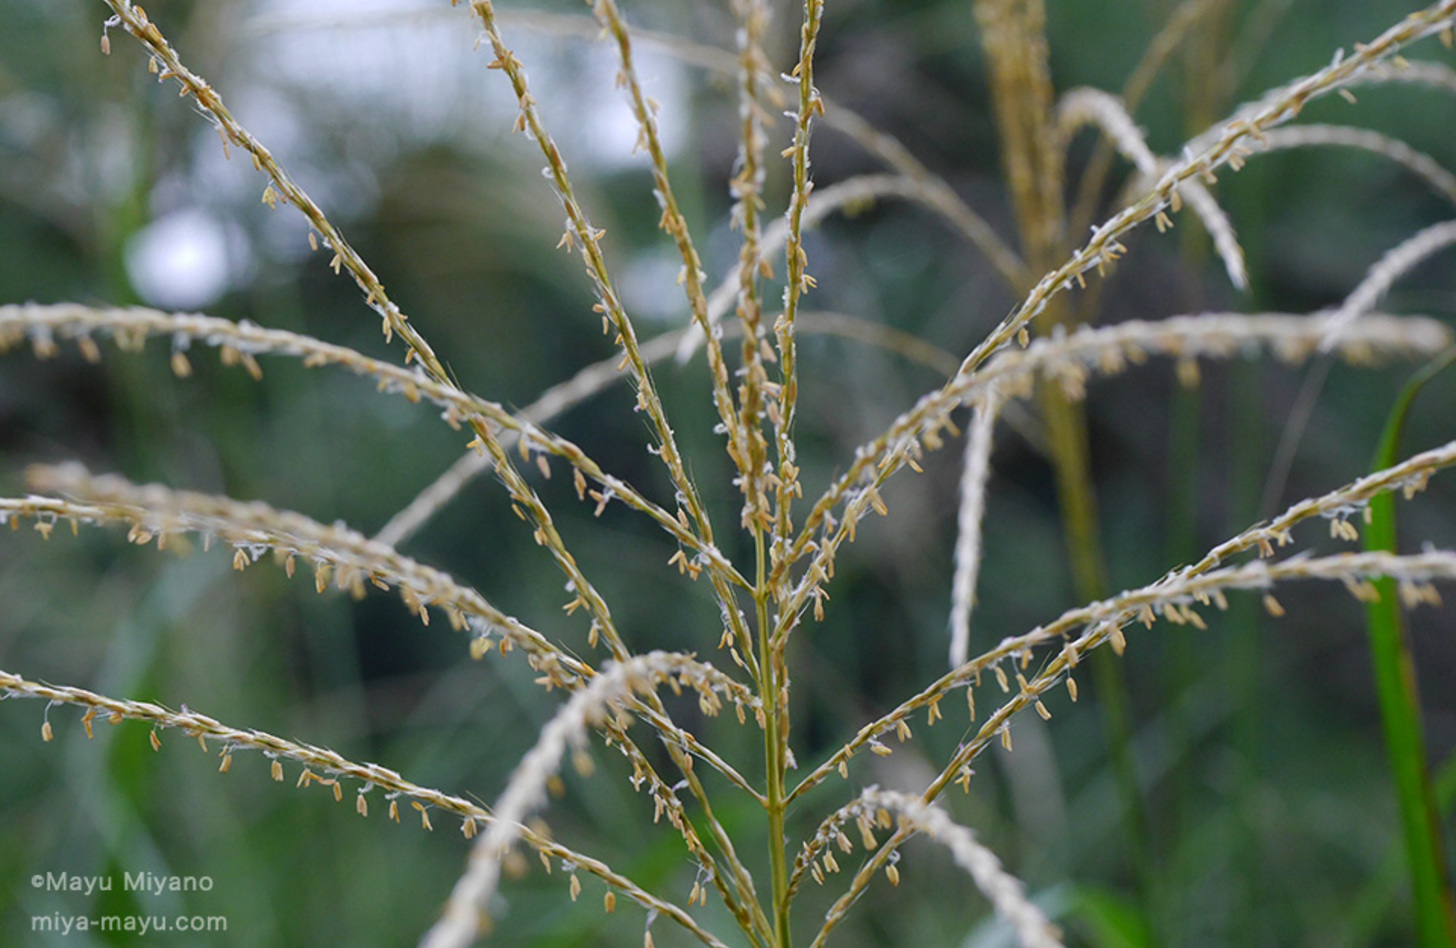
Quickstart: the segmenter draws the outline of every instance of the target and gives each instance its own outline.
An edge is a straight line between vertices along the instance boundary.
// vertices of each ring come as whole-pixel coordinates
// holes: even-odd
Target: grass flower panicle
[[[162,32],[189,37],[128,0],[103,0],[102,54],[135,56],[251,164],[250,213],[302,214],[310,247],[354,282],[400,360],[253,321],[141,306],[0,302],[0,346],[92,373],[113,370],[102,343],[119,348],[116,388],[137,432],[148,425],[126,380],[156,337],[179,385],[207,386],[206,352],[272,398],[274,360],[345,369],[387,395],[439,412],[459,458],[390,512],[374,535],[268,504],[94,473],[78,462],[27,465],[24,494],[0,497],[0,523],[53,538],[58,524],[125,527],[128,543],[179,552],[223,546],[240,572],[271,556],[289,577],[308,566],[318,592],[394,591],[423,626],[443,615],[472,657],[523,652],[527,680],[507,661],[459,673],[493,683],[476,710],[528,747],[513,770],[461,740],[429,782],[465,781],[478,763],[507,777],[492,807],[322,747],[121,694],[153,687],[148,674],[107,675],[97,691],[0,670],[0,698],[41,699],[41,744],[95,737],[97,720],[146,724],[152,752],[167,755],[177,733],[196,739],[234,784],[258,751],[274,784],[298,770],[295,787],[428,833],[456,818],[465,842],[420,942],[427,948],[464,948],[501,926],[544,943],[577,923],[506,911],[532,849],[565,902],[641,908],[647,948],[657,919],[712,948],[825,945],[881,875],[900,900],[931,891],[906,847],[918,835],[941,844],[1021,946],[1048,948],[1084,937],[1133,943],[1188,939],[1168,872],[1174,844],[1154,839],[1148,766],[1171,784],[1210,729],[1197,680],[1214,678],[1224,704],[1260,711],[1258,622],[1293,628],[1304,606],[1282,590],[1296,581],[1337,582],[1370,617],[1415,896],[1409,907],[1422,948],[1456,938],[1438,814],[1448,777],[1428,773],[1406,630],[1375,606],[1441,609],[1440,585],[1456,579],[1456,551],[1395,544],[1391,496],[1411,498],[1456,461],[1456,440],[1394,462],[1411,398],[1450,361],[1454,338],[1439,294],[1422,294],[1423,316],[1395,288],[1456,241],[1456,222],[1418,225],[1330,306],[1289,314],[1264,304],[1279,273],[1239,191],[1218,180],[1293,149],[1339,145],[1388,162],[1450,204],[1456,192],[1447,157],[1380,130],[1298,120],[1319,99],[1374,87],[1456,93],[1456,69],[1409,51],[1428,36],[1452,46],[1456,0],[1432,2],[1307,74],[1234,106],[1254,53],[1267,42],[1282,4],[1238,20],[1233,0],[1183,0],[1169,14],[1119,93],[1086,86],[1059,93],[1043,0],[975,0],[967,20],[979,33],[1008,213],[978,211],[962,179],[939,175],[896,135],[903,120],[832,97],[844,78],[834,4],[732,0],[730,50],[638,27],[654,9],[642,0],[590,0],[577,15],[497,10],[492,0],[400,18],[470,27],[509,106],[510,144],[542,169],[557,260],[580,259],[586,300],[552,345],[579,367],[524,406],[475,394],[457,328],[407,316],[360,249],[389,260],[393,233],[350,241],[317,201]],[[1093,423],[1100,381],[1172,360],[1172,442],[1186,444],[1202,426],[1191,394],[1211,361],[1312,367],[1304,390],[1315,393],[1334,359],[1361,370],[1401,361],[1428,363],[1392,413],[1376,469],[1200,550],[1193,513],[1170,499],[1169,568],[1156,580],[1112,593],[1108,536],[1141,529],[1136,504],[1098,482],[1095,443],[1128,427]],[[1126,906],[1088,886],[1070,906],[1044,883],[1089,826],[1068,816],[1054,735],[1079,702],[1088,682],[1106,742],[1120,846],[1139,893]],[[862,269],[838,233],[879,212],[923,215],[976,258],[955,261],[958,301],[1011,300],[991,327],[944,346],[881,320],[839,311],[884,277],[887,300],[919,311],[938,280],[928,247],[887,228]],[[1005,420],[1051,473],[1076,605],[1007,635],[1005,611],[980,602],[1055,578],[1000,526],[1000,472],[1029,462],[996,450]],[[638,160],[619,176],[567,167],[577,130],[550,99],[562,87],[515,32],[591,41],[609,64]],[[648,53],[721,82],[732,138],[702,136],[700,169],[669,136]],[[484,472],[507,527],[466,533],[508,580],[477,589],[462,580],[478,551],[414,555],[412,544]],[[1248,304],[1151,319],[1149,300],[1176,285],[1145,258],[1140,234],[1178,244],[1179,294],[1213,261]],[[1150,649],[1167,649],[1161,762],[1135,731],[1125,673]],[[878,612],[869,589],[896,573],[945,607],[949,643],[921,650],[906,609]],[[1162,72],[1184,65],[1185,145],[1167,149],[1164,127],[1141,128],[1138,111]],[[639,281],[648,258],[677,272],[676,325],[652,334]],[[1007,845],[988,808],[957,810],[996,767],[1027,845]],[[866,641],[889,696],[824,698]],[[1230,669],[1195,668],[1162,621],[1207,653],[1215,627],[1233,627]],[[326,19],[261,19],[239,35],[256,43],[304,28],[345,28]],[[1295,407],[1265,493],[1278,494],[1308,416]],[[630,435],[595,413],[617,382],[629,383]],[[897,402],[898,369],[935,373],[939,385]],[[610,843],[609,811],[660,829]],[[0,615],[0,652],[46,609],[16,606],[17,632]],[[630,593],[637,556],[677,572]],[[525,240],[480,254],[488,270],[527,256]],[[1147,271],[1151,292],[1109,299],[1108,285]],[[884,938],[924,938],[925,922],[908,910]],[[613,203],[639,184],[648,227]],[[518,561],[542,552],[556,572],[542,583]],[[411,258],[446,273],[450,264],[405,237]],[[550,807],[567,833],[588,843],[559,843],[540,815]],[[57,536],[36,569],[69,568]],[[991,849],[1027,852],[1020,881]],[[567,801],[568,780],[595,781],[601,793]],[[451,296],[428,276],[400,295]],[[937,450],[964,436],[957,476]],[[1120,162],[1129,166],[1117,200],[1102,206]],[[348,26],[405,26],[383,11]],[[924,476],[913,491],[891,482],[904,467]],[[730,168],[707,194],[694,174]],[[1393,700],[1405,700],[1413,722],[1393,723]],[[1245,769],[1259,752],[1246,719]],[[1198,220],[1166,236],[1186,206]],[[879,357],[872,372],[840,351]],[[522,732],[511,713],[545,721]],[[686,365],[702,351],[706,379]]]

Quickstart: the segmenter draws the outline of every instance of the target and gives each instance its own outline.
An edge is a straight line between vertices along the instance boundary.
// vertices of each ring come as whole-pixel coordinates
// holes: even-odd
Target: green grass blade
[[[1381,599],[1367,605],[1367,621],[1383,728],[1398,794],[1407,853],[1412,878],[1419,944],[1425,948],[1447,948],[1456,944],[1456,920],[1443,849],[1440,820],[1427,764],[1421,724],[1416,673],[1395,581],[1387,577],[1377,582]],[[1386,423],[1374,463],[1376,470],[1397,462],[1403,424],[1415,396],[1428,381],[1456,361],[1456,350],[1451,350],[1416,374],[1402,391]],[[1366,550],[1396,550],[1394,498],[1386,493],[1371,501],[1371,520],[1365,536]]]

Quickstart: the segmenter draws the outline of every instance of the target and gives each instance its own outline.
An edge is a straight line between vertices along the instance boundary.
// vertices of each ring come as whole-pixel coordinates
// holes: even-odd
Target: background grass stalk
[[[1066,257],[1065,169],[1059,136],[1054,128],[1045,10],[1042,0],[983,0],[975,5],[989,68],[1004,165],[1030,273],[1045,273]],[[1040,384],[1036,397],[1046,426],[1075,597],[1082,602],[1104,598],[1106,586],[1084,411],[1056,384]],[[1113,655],[1103,652],[1092,657],[1099,709],[1130,831],[1129,857],[1140,882],[1146,910],[1151,911],[1155,878],[1148,846],[1148,821],[1131,750],[1131,719],[1125,681]],[[1050,300],[1035,325],[1045,335],[1058,326],[1071,329],[1076,316],[1065,295]]]

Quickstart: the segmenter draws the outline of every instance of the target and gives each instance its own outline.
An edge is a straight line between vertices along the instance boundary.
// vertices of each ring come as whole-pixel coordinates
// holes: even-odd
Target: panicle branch
[[[1196,623],[1190,602],[1217,601],[1222,589],[1265,589],[1278,580],[1306,578],[1350,578],[1353,589],[1365,590],[1359,579],[1375,572],[1408,581],[1412,592],[1456,562],[1456,553],[1429,554],[1433,558],[1360,559],[1369,554],[1349,554],[1317,560],[1297,558],[1270,565],[1260,561],[1215,572],[1229,558],[1253,549],[1266,559],[1293,541],[1292,527],[1315,516],[1329,520],[1335,537],[1349,540],[1356,529],[1349,521],[1376,495],[1400,490],[1407,498],[1424,488],[1433,473],[1456,464],[1456,440],[1322,495],[1296,504],[1270,522],[1258,524],[1213,548],[1197,563],[1174,570],[1152,584],[1065,613],[1052,622],[1019,636],[1011,637],[950,672],[884,716],[862,727],[849,742],[804,778],[787,797],[790,802],[837,771],[847,775],[846,763],[860,750],[892,732],[916,712],[939,702],[953,688],[978,686],[984,671],[993,671],[1004,692],[1010,689],[1002,661],[1013,660],[1025,669],[1035,647],[1064,640],[1063,654],[1053,661],[1058,672],[1075,664],[1085,650],[1111,638],[1116,648],[1122,627],[1135,620],[1150,624],[1160,615],[1178,624]],[[1039,699],[1040,692],[1056,682],[1056,673],[1048,677],[1044,673],[1021,687],[1022,707]],[[982,732],[992,738],[1009,717],[997,712]],[[962,763],[944,771],[937,787],[960,774]],[[1069,637],[1078,628],[1089,630],[1075,642]]]
[[[906,837],[913,832],[921,833],[948,847],[958,865],[967,871],[998,914],[1011,924],[1024,948],[1056,948],[1061,945],[1060,933],[1037,907],[1026,898],[1023,884],[1004,869],[998,857],[980,842],[969,828],[956,823],[944,811],[913,796],[872,786],[827,818],[796,860],[796,882],[808,866],[817,879],[824,875],[818,868],[819,859],[835,865],[831,843],[847,855],[854,847],[844,829],[853,821],[867,850],[876,850],[875,829],[890,830],[892,826],[891,812],[899,815],[897,837]],[[898,885],[897,851],[887,858],[886,872],[893,884]]]
[[[761,100],[771,97],[780,106],[784,98],[767,77],[769,66],[762,44],[770,13],[762,0],[739,0],[732,5],[738,24],[736,74],[738,110],[737,172],[728,184],[733,203],[730,212],[730,226],[741,234],[737,263],[709,302],[704,337],[711,342],[724,312],[733,307],[742,333],[740,381],[736,425],[741,438],[729,450],[738,474],[736,481],[743,499],[739,520],[745,529],[760,530],[771,521],[766,485],[767,448],[762,428],[765,395],[769,382],[764,362],[774,357],[763,340],[762,305],[758,280],[773,275],[762,230],[763,190],[766,171],[763,158],[767,142],[765,127],[770,119]],[[751,641],[743,639],[739,646],[752,657]]]
[[[854,111],[821,93],[823,125],[844,134],[913,185],[917,200],[941,214],[983,254],[1007,289],[1014,291],[1028,283],[1030,276],[1022,259],[983,217],[979,214],[941,177],[934,174],[897,139],[877,128]]]
[[[1396,82],[1420,85],[1443,91],[1456,93],[1456,69],[1445,63],[1432,60],[1409,60],[1397,55],[1389,61],[1374,64],[1363,74],[1350,83],[1355,86]]]
[[[713,543],[712,528],[695,486],[688,474],[674,434],[640,348],[633,325],[620,300],[611,279],[600,244],[605,232],[593,226],[575,197],[564,158],[546,128],[528,84],[523,65],[502,39],[490,0],[476,0],[471,4],[495,55],[490,67],[502,70],[510,82],[520,108],[515,131],[528,133],[538,144],[547,162],[544,172],[553,185],[567,215],[567,228],[562,242],[569,247],[578,243],[599,300],[595,308],[603,316],[604,330],[616,332],[616,343],[623,348],[623,367],[629,367],[637,391],[638,409],[646,413],[659,441],[652,451],[660,456],[687,511],[693,519],[704,542]]]
[[[150,485],[137,486],[116,475],[93,476],[80,465],[72,463],[54,467],[34,466],[27,473],[33,489],[69,494],[80,502],[34,496],[21,499],[0,499],[0,527],[8,520],[15,527],[22,517],[35,520],[37,529],[48,537],[59,520],[68,520],[75,531],[79,524],[128,523],[131,542],[177,546],[182,534],[201,533],[205,546],[217,539],[234,547],[234,566],[240,570],[257,561],[265,550],[273,551],[291,577],[295,558],[313,564],[317,589],[321,591],[331,582],[340,589],[361,597],[369,584],[386,589],[397,586],[404,603],[427,624],[429,608],[444,610],[454,628],[471,632],[471,655],[482,658],[496,644],[503,653],[517,647],[526,652],[542,686],[575,690],[598,674],[591,665],[569,654],[535,630],[497,609],[475,590],[432,567],[426,566],[342,525],[326,526],[295,512],[277,510],[268,505]],[[633,708],[670,743],[708,761],[743,789],[753,792],[747,781],[722,759],[677,727],[659,709]],[[747,707],[757,707],[757,700],[740,684],[731,691]]]
[[[1173,54],[1205,16],[1222,5],[1224,0],[1182,0],[1144,50],[1143,56],[1122,87],[1120,98],[1125,111],[1130,115],[1134,114],[1152,86],[1153,81]],[[1101,136],[1097,141],[1082,173],[1070,218],[1074,233],[1089,225],[1110,171],[1114,147],[1110,138]]]
[[[123,350],[139,349],[147,336],[171,337],[173,370],[184,377],[192,372],[187,354],[195,343],[218,349],[224,364],[241,363],[256,379],[262,371],[255,358],[261,354],[300,358],[307,367],[337,365],[376,380],[380,390],[416,402],[423,399],[444,409],[441,418],[454,429],[463,422],[476,421],[489,425],[503,449],[517,447],[525,460],[534,454],[560,457],[598,485],[600,491],[651,517],[669,534],[701,558],[703,565],[722,572],[738,585],[746,585],[723,554],[681,524],[678,519],[623,480],[607,473],[574,442],[539,427],[538,412],[512,413],[499,404],[468,393],[455,386],[442,384],[415,368],[406,368],[370,358],[352,349],[291,332],[196,314],[175,314],[140,307],[101,308],[65,303],[0,305],[0,353],[28,337],[37,356],[46,357],[56,352],[56,338],[74,340],[84,355],[93,361],[101,356],[94,339],[110,335]],[[392,545],[391,538],[381,537],[382,542]]]
[[[962,665],[968,657],[970,622],[981,558],[982,526],[995,423],[1000,407],[999,395],[993,385],[984,399],[973,406],[971,423],[967,437],[960,486],[952,591],[950,662],[952,668]]]
[[[968,765],[985,747],[998,738],[1009,752],[1011,718],[1032,705],[1048,718],[1042,696],[1065,675],[1071,688],[1070,672],[1088,652],[1108,642],[1120,654],[1127,644],[1121,628],[1136,618],[1151,626],[1155,610],[1174,623],[1205,627],[1190,603],[1212,603],[1222,609],[1225,589],[1267,590],[1278,582],[1291,579],[1331,579],[1341,581],[1355,598],[1365,601],[1378,597],[1372,579],[1387,576],[1400,580],[1402,600],[1408,605],[1440,601],[1431,582],[1456,579],[1456,552],[1439,551],[1409,556],[1380,553],[1346,553],[1320,559],[1295,558],[1271,565],[1261,561],[1198,575],[1180,571],[1150,586],[1066,614],[1051,625],[1002,644],[948,676],[968,686],[979,682],[979,673],[988,667],[995,672],[1004,692],[1012,690],[1000,662],[1005,658],[1024,669],[1029,665],[1032,647],[1060,636],[1065,644],[1030,680],[1017,671],[1014,692],[982,725],[974,738],[964,743],[919,799],[928,805],[954,781],[968,788],[973,772]],[[874,874],[889,863],[913,830],[902,824],[858,869],[847,891],[834,903],[810,948],[818,948],[861,896]],[[842,770],[843,750],[794,789],[791,799],[826,776],[831,762]],[[863,730],[846,748],[862,745],[865,733],[882,730],[878,722]],[[911,701],[880,721],[903,720]],[[1084,628],[1076,639],[1069,638],[1072,628]],[[932,693],[929,688],[915,701]]]
[[[574,689],[597,674],[591,666],[563,651],[535,630],[497,609],[475,590],[460,584],[443,572],[417,562],[342,525],[326,526],[292,511],[279,511],[265,504],[171,489],[158,485],[136,486],[115,475],[94,477],[77,463],[52,467],[35,466],[27,473],[33,489],[59,492],[80,499],[80,503],[42,497],[0,500],[0,521],[28,516],[46,536],[61,518],[77,524],[129,523],[131,542],[176,546],[183,533],[201,533],[207,546],[216,538],[234,547],[234,567],[244,569],[271,549],[291,576],[297,557],[312,564],[320,592],[332,581],[340,589],[362,597],[367,583],[383,588],[397,587],[405,604],[427,624],[429,608],[444,610],[454,628],[471,632],[473,656],[486,655],[497,636],[502,652],[516,646],[527,652],[543,686]],[[663,717],[646,716],[676,742],[688,746],[680,731]],[[726,771],[747,786],[731,767]]]
[[[271,179],[261,198],[271,207],[280,202],[295,205],[322,239],[323,246],[335,252],[330,264],[335,273],[347,268],[366,297],[366,304],[381,316],[386,340],[397,332],[409,347],[410,354],[439,382],[449,385],[449,376],[429,345],[385,291],[383,284],[313,200],[289,175],[269,150],[231,116],[220,95],[203,79],[184,65],[169,42],[141,7],[128,0],[105,0],[115,16],[107,25],[120,25],[151,53],[150,69],[161,81],[176,80],[182,96],[192,96],[202,114],[214,125],[222,138],[225,154],[230,143],[248,152],[256,168]]]
[[[797,404],[798,384],[796,334],[795,321],[802,296],[816,285],[807,271],[807,256],[803,244],[803,217],[814,185],[810,176],[810,142],[813,119],[826,109],[813,80],[813,61],[823,14],[823,0],[805,0],[799,55],[791,76],[798,81],[799,102],[794,121],[793,143],[788,150],[793,169],[793,188],[787,213],[785,305],[774,325],[780,368],[780,384],[767,408],[774,430],[776,446],[774,537],[771,553],[782,553],[780,541],[786,543],[792,531],[791,507],[794,496],[802,494],[792,433]]]
[[[621,65],[617,84],[626,86],[630,105],[639,127],[638,148],[645,148],[651,159],[656,198],[662,210],[659,228],[672,237],[683,262],[680,281],[685,290],[694,322],[708,339],[707,354],[715,404],[730,445],[730,453],[743,453],[743,439],[729,385],[729,372],[724,359],[720,340],[710,332],[707,300],[704,289],[705,273],[686,220],[681,211],[669,177],[667,159],[661,144],[657,121],[657,103],[644,94],[633,60],[631,34],[614,0],[589,0],[599,22],[615,41]]]
[[[1068,139],[1080,126],[1095,125],[1151,184],[1170,163],[1153,154],[1120,99],[1100,89],[1080,88],[1065,94],[1057,108],[1062,135]],[[1242,291],[1248,288],[1247,274],[1242,250],[1230,221],[1206,187],[1196,180],[1189,180],[1182,186],[1182,195],[1197,214],[1214,241],[1215,247],[1224,263],[1231,282]],[[1160,232],[1171,224],[1164,214],[1156,219]]]
[[[587,732],[610,716],[623,714],[629,696],[651,692],[666,684],[696,690],[705,706],[714,710],[721,706],[721,693],[735,694],[741,686],[712,667],[689,656],[663,652],[650,652],[619,663],[610,664],[585,688],[577,692],[542,730],[535,747],[522,760],[494,809],[496,819],[473,847],[467,870],[458,881],[440,919],[422,941],[423,948],[464,948],[475,940],[498,881],[502,860],[520,835],[522,821],[544,802],[547,781],[555,774],[568,747],[584,753]]]
[[[79,688],[45,684],[0,670],[0,698],[29,697],[87,708],[82,723],[89,739],[93,734],[92,721],[103,714],[113,726],[126,719],[151,723],[156,747],[161,746],[155,735],[159,729],[176,728],[204,743],[208,738],[221,742],[224,762],[240,749],[258,750],[271,760],[274,780],[284,780],[281,760],[290,760],[305,766],[298,786],[315,782],[335,788],[336,798],[343,798],[342,781],[348,778],[360,782],[354,809],[363,816],[368,816],[367,794],[377,789],[390,801],[391,812],[397,813],[398,797],[415,800],[426,826],[428,809],[444,810],[460,817],[465,838],[475,837],[479,826],[493,826],[498,819],[489,810],[469,800],[410,782],[395,771],[374,763],[356,763],[331,750],[284,739],[262,731],[232,727],[192,710],[175,711],[154,703],[113,698]],[[545,858],[594,875],[650,912],[654,910],[673,919],[706,945],[726,948],[722,942],[701,927],[683,909],[652,894],[601,861],[561,845],[530,826],[518,825],[514,829],[520,839]]]
[[[1135,620],[1149,627],[1160,617],[1201,630],[1207,627],[1194,605],[1211,605],[1221,610],[1226,608],[1226,590],[1263,591],[1266,608],[1279,615],[1283,612],[1270,591],[1276,583],[1293,580],[1339,580],[1358,602],[1372,602],[1380,598],[1372,579],[1387,577],[1397,580],[1403,604],[1408,607],[1442,602],[1432,583],[1456,579],[1456,551],[1433,551],[1420,554],[1400,555],[1383,552],[1343,553],[1321,558],[1298,556],[1273,564],[1261,560],[1198,574],[1182,570],[1150,585],[1063,615],[1055,623],[1021,638],[1016,648],[1000,657],[1018,656],[1024,668],[1033,646],[1051,640],[1046,633],[1056,629],[1065,644],[1030,680],[1017,673],[1017,691],[988,719],[974,738],[963,744],[924,794],[928,801],[937,796],[952,782],[968,779],[967,765],[998,735],[1006,745],[1010,719],[1029,706],[1040,704],[1041,697],[1094,648],[1109,643],[1119,655],[1127,647],[1122,628]],[[1071,638],[1072,629],[1082,628],[1077,638]],[[982,668],[981,658],[969,664]]]
[[[267,505],[153,485],[137,486],[116,475],[93,476],[78,463],[31,467],[26,474],[32,490],[63,493],[77,502],[41,497],[0,501],[0,517],[33,517],[46,535],[60,518],[76,524],[129,523],[128,539],[138,544],[178,545],[185,533],[201,533],[205,547],[218,540],[234,548],[234,568],[244,569],[272,550],[290,575],[299,559],[312,566],[320,592],[330,584],[361,597],[369,584],[396,589],[408,608],[427,624],[431,607],[443,611],[457,630],[470,631],[474,638],[473,650],[482,654],[498,636],[502,648],[520,647],[532,657],[533,666],[556,687],[570,687],[595,673],[590,666],[562,651],[538,632],[496,608],[472,588],[341,525],[326,526],[301,514]]]
[[[1371,309],[1396,281],[1426,259],[1456,242],[1456,220],[1437,223],[1418,232],[1388,252],[1371,268],[1364,279],[1333,314],[1328,316],[1325,326],[1325,336],[1320,349],[1326,350],[1336,345],[1347,328]]]
[[[958,374],[941,391],[924,397],[910,415],[915,423],[909,427],[933,433],[943,427],[951,406],[958,400],[948,393],[959,387],[995,353],[1023,334],[1026,324],[1044,310],[1049,300],[1066,289],[1086,271],[1106,266],[1125,251],[1118,239],[1136,226],[1173,207],[1184,184],[1195,179],[1212,180],[1217,169],[1246,154],[1249,140],[1256,142],[1265,130],[1293,120],[1308,101],[1320,98],[1365,75],[1372,66],[1397,54],[1404,46],[1429,35],[1451,30],[1456,0],[1442,0],[1404,18],[1368,44],[1357,44],[1352,55],[1337,54],[1330,66],[1274,91],[1254,106],[1239,110],[1233,117],[1191,143],[1182,158],[1164,170],[1151,192],[1093,229],[1091,239],[1059,267],[1043,276],[1020,305],[966,357]],[[907,455],[903,415],[886,434],[859,452],[850,472],[813,508],[789,554],[780,562],[779,570],[790,568],[799,559],[842,492],[842,485],[857,483],[871,466],[898,467]]]
[[[1322,124],[1298,124],[1267,130],[1260,148],[1261,153],[1313,146],[1336,146],[1359,149],[1382,156],[1403,166],[1421,178],[1435,191],[1450,202],[1456,203],[1456,177],[1429,154],[1416,150],[1404,141],[1373,130],[1350,126]]]
[[[892,423],[887,433],[855,450],[855,460],[815,505],[785,562],[791,563],[810,552],[813,556],[782,609],[776,636],[786,635],[818,588],[832,573],[834,556],[844,540],[852,540],[857,522],[880,504],[879,489],[904,463],[919,456],[924,447],[939,448],[942,431],[954,429],[949,416],[959,404],[981,402],[993,385],[1007,398],[1026,397],[1039,374],[1060,385],[1070,397],[1081,398],[1091,373],[1116,373],[1153,355],[1170,355],[1186,363],[1200,357],[1228,358],[1266,346],[1285,362],[1297,363],[1315,354],[1325,334],[1323,318],[1277,314],[1249,315],[1228,313],[1173,317],[1158,321],[1130,321],[1105,327],[1079,327],[1075,332],[1038,339],[1023,351],[1005,351],[975,373],[956,376],[945,388],[926,396]],[[1430,355],[1450,345],[1451,331],[1442,324],[1425,318],[1370,315],[1350,327],[1337,343],[1341,357],[1362,364],[1381,357]],[[830,511],[842,501],[845,505],[841,520],[834,520]]]

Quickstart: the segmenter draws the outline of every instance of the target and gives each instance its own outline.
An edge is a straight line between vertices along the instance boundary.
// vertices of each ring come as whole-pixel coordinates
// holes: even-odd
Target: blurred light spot
[[[125,255],[127,271],[134,288],[151,305],[169,309],[198,309],[213,303],[223,295],[233,278],[246,270],[249,254],[241,233],[205,211],[190,209],[162,216],[140,231],[128,242]]]
[[[631,315],[662,322],[679,321],[686,325],[689,311],[684,292],[676,283],[683,268],[681,258],[670,251],[634,255],[620,271],[618,282],[623,301]]]

